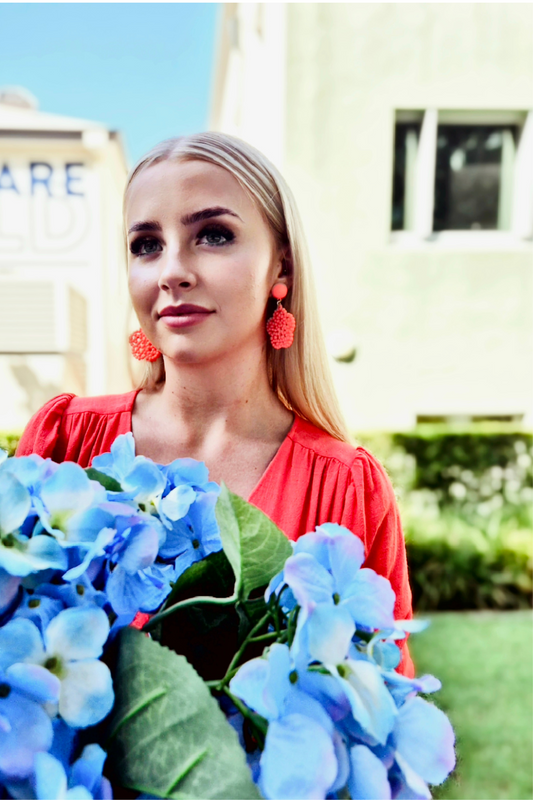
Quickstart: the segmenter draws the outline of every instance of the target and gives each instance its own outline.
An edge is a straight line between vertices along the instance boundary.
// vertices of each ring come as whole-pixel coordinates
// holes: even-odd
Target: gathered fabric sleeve
[[[395,620],[412,619],[412,597],[409,582],[405,543],[397,503],[392,485],[383,467],[372,455],[362,448],[357,448],[357,455],[351,467],[351,479],[347,487],[341,524],[362,536],[365,547],[365,558],[364,567],[371,569],[389,580],[396,596],[394,612]],[[398,671],[409,677],[414,677],[414,666],[409,653],[406,640],[399,642],[402,658]]]
[[[64,393],[47,402],[29,421],[17,446],[16,456],[24,456],[35,453],[44,458],[53,458],[64,414],[75,394]]]

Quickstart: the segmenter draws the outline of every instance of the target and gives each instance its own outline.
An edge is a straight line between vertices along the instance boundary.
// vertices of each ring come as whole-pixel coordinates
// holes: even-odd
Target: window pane
[[[456,125],[438,125],[434,217],[433,229],[437,231],[448,230],[477,230],[504,229],[508,227],[510,198],[508,187],[512,174],[514,151],[517,134],[516,127],[506,126]]]
[[[414,203],[414,185],[416,154],[420,129],[420,123],[398,123],[395,127],[394,160],[393,191],[391,229],[394,231],[399,230],[410,230],[412,226],[412,219]]]

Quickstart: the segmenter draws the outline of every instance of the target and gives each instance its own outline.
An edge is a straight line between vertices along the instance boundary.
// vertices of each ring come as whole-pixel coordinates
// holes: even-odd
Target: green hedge
[[[512,610],[531,607],[532,579],[531,559],[527,554],[508,547],[502,547],[487,553],[465,545],[454,546],[442,540],[429,543],[411,541],[407,545],[407,553],[411,586],[413,594],[413,606],[416,611],[486,609]]]
[[[533,540],[532,435],[528,432],[489,429],[457,432],[436,428],[407,433],[378,433],[360,435],[357,439],[381,460],[387,469],[397,493],[405,534],[415,610],[516,609],[531,606],[533,583]]]

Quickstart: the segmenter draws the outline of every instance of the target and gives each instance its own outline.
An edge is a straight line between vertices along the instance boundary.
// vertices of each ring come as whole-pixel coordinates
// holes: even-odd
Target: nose
[[[165,291],[171,291],[175,288],[189,289],[196,285],[197,281],[197,276],[193,269],[190,259],[177,248],[173,250],[168,249],[160,261],[161,269],[158,282],[159,288]]]

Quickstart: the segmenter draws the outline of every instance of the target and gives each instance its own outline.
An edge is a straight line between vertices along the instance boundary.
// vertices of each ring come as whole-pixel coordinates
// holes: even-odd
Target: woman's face
[[[130,185],[126,219],[128,236],[129,289],[137,316],[149,340],[170,360],[194,363],[215,359],[242,348],[263,347],[265,340],[265,307],[272,288],[282,271],[282,259],[269,228],[256,206],[234,177],[225,169],[207,162],[166,160],[149,167],[139,174]]]

